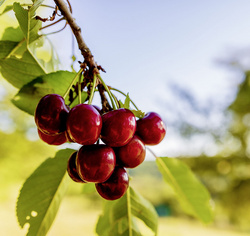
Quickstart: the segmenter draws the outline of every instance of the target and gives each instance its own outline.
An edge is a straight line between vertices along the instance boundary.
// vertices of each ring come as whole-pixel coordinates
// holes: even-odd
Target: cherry
[[[127,190],[129,183],[129,179],[128,175],[126,171],[123,167],[116,167],[113,173],[109,179],[103,183],[98,183],[95,185],[96,187],[97,192],[105,199],[108,200],[114,200],[118,199],[124,195]]]
[[[149,112],[142,118],[138,120],[137,119],[137,124],[136,133],[142,140],[146,145],[154,145],[158,144],[162,141],[165,136],[166,132],[166,128],[161,118],[157,113],[153,112]]]
[[[51,135],[43,133],[41,130],[37,129],[39,137],[41,137],[39,138],[48,144],[51,145],[60,145],[68,141],[66,136],[66,132],[62,132],[57,134]]]
[[[101,138],[103,142],[112,147],[117,147],[125,145],[131,140],[135,132],[136,128],[136,119],[134,115],[130,110],[122,108],[116,110],[110,111],[102,115],[103,125],[101,133]]]
[[[129,143],[124,146],[116,148],[115,150],[116,158],[118,165],[120,165],[127,168],[134,168],[141,164],[144,160],[146,155],[146,149],[144,144],[141,139],[137,136],[135,135],[129,142]]]
[[[94,145],[82,146],[79,150],[76,159],[76,161],[77,171],[81,179],[82,179],[87,182],[93,182],[97,183],[106,181],[111,175],[115,167],[116,161],[115,153],[114,152],[112,148],[107,146],[103,144],[97,145],[99,144],[92,144]]]
[[[97,110],[91,105],[85,104],[79,104],[71,109],[68,116],[67,123],[67,131],[70,138],[72,140],[77,143],[84,145],[90,145],[95,143],[98,139],[99,138],[102,126],[102,121],[101,116]]]
[[[69,112],[65,104],[64,98],[57,94],[48,94],[43,97],[39,102],[36,108],[35,115],[35,122],[37,126],[43,133],[50,134],[56,134],[62,132],[66,130],[66,121],[68,113]]]
[[[67,164],[67,170],[68,174],[73,181],[81,183],[85,183],[86,182],[82,180],[79,176],[77,172],[76,165],[76,160],[77,152],[74,152],[70,157]]]

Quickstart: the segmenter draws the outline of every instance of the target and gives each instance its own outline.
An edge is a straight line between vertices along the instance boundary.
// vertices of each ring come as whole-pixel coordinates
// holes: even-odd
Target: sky
[[[124,88],[125,92],[129,91],[138,103],[142,99],[152,100],[148,96],[143,96],[144,93],[164,96],[165,88],[169,82],[174,82],[186,87],[203,99],[205,99],[213,93],[221,92],[226,85],[231,86],[230,82],[227,82],[229,72],[216,63],[217,59],[229,56],[236,50],[249,47],[250,37],[250,17],[248,13],[249,1],[178,1],[104,1],[76,1],[71,1],[74,15],[78,24],[82,29],[83,36],[87,44],[94,54],[96,61],[102,65],[107,71],[105,78],[112,85]],[[143,108],[147,110],[149,103],[152,108],[155,104],[150,102],[141,103]]]
[[[188,141],[180,140],[176,130],[171,127],[177,117],[175,109],[183,109],[182,115],[187,115],[190,122],[220,126],[223,119],[222,110],[232,101],[237,90],[237,86],[243,76],[240,70],[223,65],[220,61],[229,61],[234,58],[241,60],[248,69],[250,50],[250,2],[242,0],[238,1],[227,0],[217,1],[200,1],[196,0],[186,1],[97,1],[82,1],[72,0],[73,15],[77,23],[81,27],[83,38],[91,50],[96,61],[108,72],[102,75],[106,83],[121,90],[125,93],[129,92],[130,96],[140,109],[146,112],[155,111],[161,115],[166,123],[168,131],[166,137],[162,143],[152,148],[161,155],[173,156],[188,152],[197,153],[202,149],[207,150],[207,155],[213,155],[218,150],[209,134],[201,140],[198,136]],[[211,104],[219,107],[212,116],[206,119],[194,116],[179,100],[171,89],[174,85],[187,90],[202,107]],[[70,58],[72,49],[72,40],[70,30],[66,28],[59,39],[57,34],[52,37],[65,66],[70,65]],[[75,53],[78,59],[82,59],[75,44]],[[62,44],[65,46],[60,50]]]
[[[88,1],[71,0],[73,15],[77,23],[81,27],[84,40],[91,50],[96,60],[107,72],[101,75],[106,83],[127,93],[140,109],[146,112],[154,111],[159,113],[167,124],[168,131],[166,137],[162,143],[153,149],[160,155],[174,156],[184,152],[204,149],[209,150],[211,155],[217,151],[209,134],[202,140],[198,138],[187,141],[180,140],[179,136],[175,129],[171,126],[178,117],[176,109],[183,110],[181,114],[194,123],[209,123],[219,126],[223,119],[222,111],[232,100],[237,90],[237,86],[243,76],[241,71],[224,66],[218,61],[229,60],[234,57],[242,59],[248,69],[250,50],[250,1],[245,0],[197,1],[199,0],[179,1],[162,0],[152,1],[133,0],[121,1],[108,0],[104,1],[98,0]],[[214,112],[212,117],[205,119],[190,113],[187,107],[181,103],[173,90],[173,86],[181,87],[191,94],[202,107],[212,103],[221,107]],[[60,56],[63,69],[70,69],[72,50],[72,35],[68,26],[63,32],[49,36]],[[74,52],[78,60],[83,60],[75,43]],[[50,28],[43,32],[48,33],[52,32],[54,28]],[[45,1],[51,5],[52,1]]]

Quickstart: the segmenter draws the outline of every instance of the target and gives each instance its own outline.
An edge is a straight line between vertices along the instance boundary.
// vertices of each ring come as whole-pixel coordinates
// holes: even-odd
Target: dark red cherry
[[[38,128],[37,131],[38,129],[38,134],[41,140],[42,140],[48,144],[51,145],[60,145],[66,142],[67,142],[66,132],[65,131],[57,134],[52,135],[46,134],[41,131]]]
[[[113,173],[109,179],[103,183],[98,183],[95,185],[96,187],[97,192],[105,199],[108,200],[114,200],[118,199],[123,196],[126,192],[129,184],[129,179],[128,175],[126,171],[123,167],[116,167]]]
[[[166,132],[166,127],[161,118],[157,113],[153,112],[149,112],[141,119],[137,120],[137,124],[136,133],[142,140],[146,145],[154,145],[158,144],[162,141],[165,136]]]
[[[111,175],[113,172],[115,167],[116,161],[115,153],[114,152],[112,148],[107,146],[103,144],[98,145],[96,144],[92,144],[94,145],[83,146],[79,149],[76,160],[77,171],[79,175],[84,181],[89,182],[93,182],[97,183],[106,181]]]
[[[121,147],[116,148],[115,151],[116,156],[117,164],[127,168],[134,168],[141,164],[144,160],[146,155],[146,149],[144,144],[141,139],[137,136],[135,135],[127,144]]]
[[[76,165],[76,160],[77,152],[74,152],[70,157],[67,164],[67,170],[68,174],[73,181],[81,183],[85,183],[86,182],[82,180],[79,176],[77,172]]]
[[[136,128],[136,119],[134,115],[131,111],[127,109],[122,108],[120,109],[114,110],[106,113],[102,115],[103,125],[101,133],[101,138],[103,142],[112,147],[117,147],[125,145],[131,140],[135,132]]]
[[[101,117],[99,113],[92,105],[84,104],[79,104],[71,109],[68,116],[67,123],[67,131],[70,138],[72,140],[77,143],[84,145],[90,145],[95,143],[98,139],[99,138],[102,126],[102,121]]]
[[[43,133],[52,134],[56,134],[62,132],[66,130],[66,121],[68,113],[69,112],[65,104],[64,98],[57,94],[49,94],[40,99],[38,105],[37,105],[34,117],[35,117],[35,122],[37,126]]]

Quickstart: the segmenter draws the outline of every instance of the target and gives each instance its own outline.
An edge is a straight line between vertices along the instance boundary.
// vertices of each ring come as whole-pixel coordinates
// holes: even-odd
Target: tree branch
[[[68,6],[64,1],[65,0],[54,0],[54,1],[58,7],[58,8],[62,14],[65,18],[71,28],[72,31],[77,41],[78,45],[79,48],[84,58],[84,60],[90,69],[90,70],[94,70],[95,68],[96,73],[99,73],[96,62],[94,61],[94,57],[85,42],[81,34],[81,29],[77,24],[74,18],[73,17],[71,12]]]

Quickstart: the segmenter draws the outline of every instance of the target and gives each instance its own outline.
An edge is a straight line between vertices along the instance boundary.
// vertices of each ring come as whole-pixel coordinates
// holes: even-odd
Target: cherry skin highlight
[[[166,131],[166,127],[161,118],[157,113],[153,112],[149,112],[141,119],[137,120],[137,124],[136,133],[142,140],[146,145],[156,145],[160,143],[163,139],[165,137]]]
[[[37,129],[39,137],[40,137],[40,139],[50,145],[60,145],[68,141],[66,136],[66,132],[65,131],[57,134],[51,135],[43,133],[41,130]]]
[[[98,183],[106,181],[111,175],[113,172],[115,167],[116,161],[115,153],[114,152],[112,148],[107,146],[103,144],[97,145],[99,144],[95,144],[91,145],[83,146],[79,149],[76,159],[76,163],[77,171],[81,179],[87,182],[93,182]]]
[[[134,168],[138,166],[144,161],[146,154],[146,149],[144,144],[141,139],[137,136],[135,135],[125,146],[119,147],[115,149],[116,158],[118,166],[119,165],[128,168]]]
[[[102,141],[106,144],[112,147],[118,147],[126,145],[132,138],[135,132],[136,128],[136,119],[134,115],[131,111],[127,109],[122,108],[120,109],[114,110],[106,113],[102,115],[103,127],[102,126],[101,137]]]
[[[77,172],[76,165],[76,160],[77,152],[74,152],[70,157],[67,164],[67,172],[70,178],[74,181],[80,183],[85,183],[85,181],[83,181],[80,177]]]
[[[95,185],[96,187],[97,192],[101,195],[100,196],[107,200],[115,200],[120,198],[126,193],[129,183],[129,179],[128,175],[126,171],[123,167],[116,167],[113,173],[109,179],[103,183],[99,183]]]
[[[40,99],[38,105],[37,105],[34,117],[35,117],[35,122],[37,126],[43,133],[50,134],[57,134],[62,132],[66,130],[66,121],[68,113],[69,112],[67,107],[66,107],[64,99],[60,95],[56,94],[49,94]]]
[[[68,116],[67,121],[67,132],[71,140],[77,143],[84,145],[90,145],[95,143],[98,139],[99,138],[102,126],[102,121],[101,116],[97,110],[91,105],[85,104],[79,104],[71,109]]]
[[[101,108],[98,106],[97,105],[93,105],[93,106],[101,115]]]

